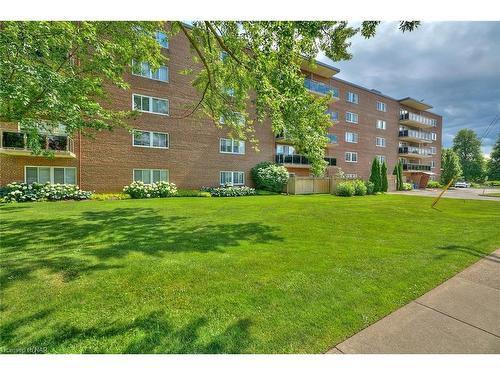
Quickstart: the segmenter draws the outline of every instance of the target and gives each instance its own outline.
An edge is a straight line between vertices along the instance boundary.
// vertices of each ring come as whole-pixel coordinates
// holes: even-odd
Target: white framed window
[[[168,38],[165,32],[161,31],[157,31],[155,35],[155,38],[159,44],[162,48],[169,48],[169,43]]]
[[[165,149],[169,148],[169,134],[167,133],[138,130],[133,130],[132,138],[133,146],[137,147],[156,148],[161,148]]]
[[[433,132],[431,132],[431,140],[435,141],[436,139],[437,141],[437,133]]]
[[[245,154],[245,141],[236,140],[232,139],[220,138],[220,153],[239,154]]]
[[[358,104],[359,102],[359,98],[358,94],[351,92],[347,92],[346,95],[346,101],[350,102],[351,103]]]
[[[25,183],[30,184],[35,183],[33,182],[39,183],[64,184],[69,184],[76,185],[77,181],[76,176],[76,167],[64,167],[32,166],[25,166]]]
[[[331,144],[337,144],[338,142],[337,136],[334,134],[329,133],[325,135],[328,139],[328,143]]]
[[[380,163],[384,163],[386,161],[386,157],[383,155],[376,155],[377,158]]]
[[[345,152],[345,161],[348,162],[357,163],[358,159],[358,153],[356,152]]]
[[[430,152],[433,156],[434,155],[437,153],[436,147],[432,146],[430,148]]]
[[[161,66],[156,70],[152,69],[149,63],[145,62],[140,63],[133,60],[132,63],[132,74],[138,76],[146,78],[163,82],[169,82],[169,71],[167,66]]]
[[[345,141],[349,143],[358,143],[358,134],[356,133],[350,132],[346,132],[345,135]]]
[[[326,114],[328,114],[331,120],[331,121],[336,122],[339,120],[339,115],[338,111],[328,110],[327,109]]]
[[[283,145],[280,144],[276,145],[276,153],[280,155],[293,155],[295,154],[295,150],[293,146],[287,145]]]
[[[141,181],[147,184],[155,183],[157,182],[164,181],[169,182],[169,171],[165,169],[133,169],[133,181]]]
[[[386,121],[384,120],[377,120],[376,125],[376,127],[377,129],[386,130]]]
[[[435,168],[436,165],[436,161],[435,160],[431,160],[430,164],[431,168]]]
[[[344,175],[346,179],[355,179],[357,178],[357,174],[355,173],[347,173]]]
[[[376,146],[379,147],[386,147],[386,139],[382,137],[376,137]]]
[[[163,115],[169,115],[169,103],[168,99],[159,98],[137,94],[132,94],[132,105],[133,109],[138,111]]]
[[[353,123],[357,124],[358,122],[358,114],[350,112],[346,112],[345,117],[346,122]]]
[[[239,185],[244,185],[244,172],[240,171],[220,171],[220,185],[232,185],[236,186]]]
[[[377,100],[376,107],[376,108],[378,111],[385,112],[387,111],[386,103],[378,101]]]

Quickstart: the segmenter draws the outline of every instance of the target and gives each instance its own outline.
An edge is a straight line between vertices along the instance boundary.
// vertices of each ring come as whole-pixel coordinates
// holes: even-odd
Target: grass
[[[491,193],[479,194],[483,196],[496,197],[500,197],[500,192],[493,192]]]
[[[1,243],[1,325],[0,352],[23,352],[37,348],[40,352],[63,353],[315,353],[322,352],[429,290],[500,246],[500,202],[442,199],[438,210],[429,209],[433,198],[393,195],[340,198],[328,195],[310,196],[276,196],[202,199],[198,198],[10,204],[0,207]]]

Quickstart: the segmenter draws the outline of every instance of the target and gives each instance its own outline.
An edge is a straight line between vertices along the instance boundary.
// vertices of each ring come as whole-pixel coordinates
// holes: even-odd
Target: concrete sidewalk
[[[328,353],[334,354],[369,353],[500,353],[500,248],[494,252],[431,291],[334,347]]]

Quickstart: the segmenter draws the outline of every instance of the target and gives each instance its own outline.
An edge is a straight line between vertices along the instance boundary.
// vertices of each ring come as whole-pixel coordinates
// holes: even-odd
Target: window
[[[383,155],[378,155],[376,156],[378,160],[380,163],[384,163],[386,160],[385,156]]]
[[[437,140],[437,134],[433,132],[431,134],[431,138],[433,141]]]
[[[39,183],[64,184],[76,184],[76,168],[70,167],[55,167],[33,166],[25,166],[25,183],[30,184],[35,182]]]
[[[384,120],[377,120],[376,124],[376,128],[379,129],[386,130],[386,121]]]
[[[169,73],[167,66],[161,66],[156,70],[152,70],[148,62],[144,62],[140,63],[133,60],[132,63],[132,74],[146,78],[164,82],[168,82],[169,78],[168,79]]]
[[[353,123],[358,123],[358,114],[350,112],[346,112],[345,118],[346,120],[346,122]]]
[[[330,133],[325,136],[328,138],[328,143],[331,144],[337,144],[338,142],[337,136],[334,134],[330,134]]]
[[[221,171],[220,174],[220,185],[244,185],[244,172],[238,171]]]
[[[351,92],[347,92],[346,95],[346,100],[351,103],[357,104],[359,103],[359,99],[358,94]]]
[[[228,57],[228,53],[225,51],[221,51],[219,55],[219,57],[221,61],[226,61],[224,60]]]
[[[169,48],[169,43],[168,38],[165,32],[159,31],[157,31],[155,35],[155,38],[159,44],[162,48]]]
[[[245,143],[246,142],[237,140],[231,139],[220,138],[220,153],[242,154],[245,154]]]
[[[436,161],[435,160],[431,160],[430,164],[431,166],[431,168],[435,168],[436,164]]]
[[[345,152],[345,161],[348,162],[357,162],[358,160],[358,156],[357,152]]]
[[[163,181],[167,181],[168,183],[169,177],[169,171],[164,169],[133,169],[133,181],[141,181],[145,183],[145,184],[149,184],[158,182]]]
[[[430,152],[433,156],[434,155],[437,153],[436,148],[437,147],[430,147]]]
[[[385,138],[380,137],[376,137],[376,146],[379,147],[386,147],[386,142]]]
[[[349,143],[358,143],[358,135],[357,133],[347,132],[345,134],[345,141]]]
[[[276,153],[280,155],[293,155],[295,154],[295,150],[293,146],[285,145],[277,145],[276,148]]]
[[[376,107],[378,111],[386,112],[387,111],[386,104],[386,103],[378,101],[377,100]]]
[[[156,113],[154,114],[169,115],[169,101],[166,99],[157,98],[143,95],[133,94],[133,109],[143,112]]]
[[[234,113],[237,119],[237,125],[243,126],[245,123],[245,116],[240,113],[236,112]],[[225,117],[222,115],[219,120],[220,124],[225,124]]]
[[[339,113],[336,111],[329,110],[325,113],[328,114],[330,117],[331,121],[337,122],[339,119]]]
[[[355,179],[357,178],[357,174],[355,173],[346,173],[345,176],[346,179]]]
[[[133,130],[133,146],[139,147],[160,148],[169,148],[169,134],[165,133],[147,131]]]

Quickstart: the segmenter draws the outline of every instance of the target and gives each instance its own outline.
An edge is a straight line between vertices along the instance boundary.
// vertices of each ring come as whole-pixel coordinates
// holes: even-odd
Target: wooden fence
[[[328,177],[307,177],[293,176],[289,178],[288,184],[284,188],[284,192],[291,195],[312,194],[335,194],[337,184],[344,180],[339,179],[334,176]],[[388,175],[388,191],[395,191],[395,177],[391,175]]]

